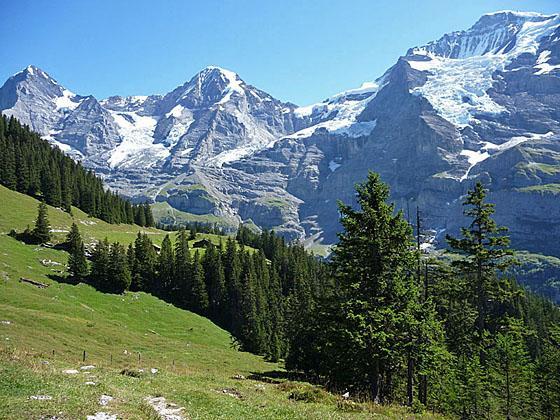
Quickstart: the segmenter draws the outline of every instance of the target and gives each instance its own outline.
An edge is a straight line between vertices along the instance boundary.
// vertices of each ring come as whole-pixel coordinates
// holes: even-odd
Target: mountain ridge
[[[196,215],[209,214],[233,223],[252,222],[263,228],[273,228],[287,237],[317,244],[334,244],[338,228],[336,198],[352,204],[353,186],[371,169],[378,171],[391,186],[397,207],[404,209],[417,207],[423,208],[433,244],[440,242],[445,232],[453,232],[461,222],[460,198],[474,180],[481,180],[490,188],[491,196],[503,210],[502,222],[511,226],[514,244],[535,251],[559,254],[560,247],[538,245],[525,225],[529,219],[545,237],[559,233],[539,221],[538,208],[547,208],[552,225],[560,216],[560,210],[548,185],[560,184],[560,151],[557,144],[560,131],[560,16],[504,11],[483,15],[470,29],[453,32],[425,45],[412,48],[378,79],[311,105],[299,107],[288,102],[282,102],[243,81],[237,74],[211,65],[165,95],[111,97],[101,100],[56,92],[66,109],[48,104],[48,98],[31,98],[29,108],[11,106],[5,86],[0,89],[0,110],[25,117],[25,109],[43,110],[38,126],[44,136],[105,176],[108,186],[130,197],[168,203],[173,208]],[[44,129],[59,117],[54,128]],[[533,209],[527,201],[539,204]]]

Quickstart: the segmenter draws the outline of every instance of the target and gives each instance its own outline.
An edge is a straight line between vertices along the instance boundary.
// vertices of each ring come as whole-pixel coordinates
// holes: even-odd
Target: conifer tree
[[[409,312],[411,306],[418,298],[418,290],[410,280],[414,269],[414,255],[411,251],[412,239],[411,229],[400,212],[395,214],[393,205],[387,203],[389,191],[378,175],[370,172],[367,181],[357,187],[357,199],[361,210],[356,210],[340,203],[341,221],[345,231],[339,236],[340,242],[336,248],[333,262],[338,286],[337,290],[345,309],[345,316],[353,338],[349,345],[354,345],[364,352],[360,356],[360,369],[368,379],[368,386],[373,400],[390,398],[392,391],[389,386],[394,366],[404,362],[408,352],[406,345],[411,343],[410,331],[413,318]]]
[[[164,296],[169,296],[170,291],[172,286],[172,282],[175,274],[175,265],[173,249],[169,235],[166,235],[162,242],[161,250],[158,256],[157,268],[158,275],[159,293]]]
[[[500,414],[506,418],[527,418],[534,411],[532,390],[533,380],[531,373],[532,368],[522,335],[522,327],[519,321],[511,320],[506,331],[497,333],[494,340],[494,344],[489,352],[489,363],[493,386],[497,392]]]
[[[179,305],[185,306],[189,303],[191,286],[192,261],[188,245],[187,233],[183,227],[178,232],[176,237],[175,254],[175,275],[172,290],[172,300]]]
[[[483,334],[486,327],[486,318],[488,310],[489,293],[495,285],[495,270],[504,270],[515,261],[511,258],[513,252],[509,247],[509,237],[503,234],[508,228],[498,226],[492,217],[495,205],[485,202],[487,191],[478,181],[473,190],[469,191],[463,205],[468,207],[463,213],[472,220],[470,225],[461,229],[462,238],[457,238],[447,235],[446,239],[453,250],[465,257],[452,263],[459,268],[464,274],[473,279],[473,294],[478,313],[477,326],[479,341],[483,339]]]
[[[194,255],[192,266],[190,289],[190,309],[200,314],[206,314],[208,310],[208,293],[206,289],[203,268],[200,259],[199,251],[197,250]]]
[[[107,285],[107,291],[115,293],[121,293],[128,289],[131,283],[131,276],[127,261],[127,256],[125,248],[117,242],[110,246],[109,261],[107,273],[109,282]]]
[[[145,210],[143,206],[138,206],[136,207],[135,218],[135,223],[140,226],[146,226],[146,214]]]
[[[69,253],[68,266],[69,275],[77,281],[81,281],[87,277],[88,273],[88,265],[85,253],[84,245],[77,225],[73,223],[66,239],[67,248]]]
[[[234,332],[243,350],[259,354],[263,350],[265,337],[265,333],[262,329],[257,310],[257,299],[255,287],[256,275],[252,257],[247,253],[243,253],[243,259],[242,270],[240,278],[241,293],[240,312],[240,323],[238,331]]]
[[[227,312],[231,315],[227,321],[227,326],[229,330],[233,332],[238,331],[241,322],[240,318],[241,306],[241,287],[240,283],[241,275],[241,261],[240,257],[241,253],[237,249],[237,245],[233,238],[229,237],[226,244],[226,249],[224,257],[224,266],[226,289],[226,303]]]
[[[154,218],[149,203],[147,203],[147,202],[143,204],[143,208],[145,216],[146,225],[147,227],[151,227],[155,226]]]
[[[189,240],[196,240],[197,236],[197,233],[198,229],[197,224],[194,223],[190,225],[189,230]]]
[[[139,232],[135,241],[134,250],[135,260],[132,269],[134,275],[132,281],[131,290],[137,291],[144,290],[150,292],[155,291],[155,277],[157,257],[153,244],[148,235]]]
[[[203,265],[205,276],[205,280],[209,298],[209,312],[212,317],[220,322],[220,324],[225,320],[224,317],[226,292],[225,287],[225,275],[220,251],[214,247],[209,247],[206,251],[203,260]]]
[[[109,267],[109,257],[110,245],[106,237],[104,240],[97,243],[92,255],[92,267],[90,275],[90,283],[95,287],[103,291],[111,291],[108,267]]]
[[[48,210],[46,205],[44,201],[40,201],[38,208],[38,213],[37,218],[35,222],[35,226],[32,232],[32,235],[35,242],[39,244],[43,244],[48,242],[51,240],[50,225],[48,219]]]

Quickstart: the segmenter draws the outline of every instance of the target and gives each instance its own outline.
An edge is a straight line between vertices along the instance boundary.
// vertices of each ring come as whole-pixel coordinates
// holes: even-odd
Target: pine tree
[[[204,276],[203,268],[200,260],[200,256],[198,250],[195,253],[192,265],[190,296],[190,307],[193,311],[203,315],[207,313],[209,303]]]
[[[163,296],[169,296],[172,286],[173,279],[175,274],[175,265],[173,249],[169,235],[166,235],[163,240],[160,252],[158,256],[157,270],[158,274],[159,293]]]
[[[527,418],[533,411],[531,389],[533,379],[531,374],[532,368],[522,335],[523,328],[520,322],[515,320],[510,320],[510,324],[506,331],[497,333],[494,339],[494,344],[489,353],[489,364],[493,385],[496,390],[500,414],[506,418]]]
[[[492,216],[494,212],[494,205],[485,202],[487,191],[479,181],[473,190],[469,191],[463,205],[468,207],[463,213],[472,220],[469,226],[461,229],[462,238],[457,238],[447,235],[446,239],[453,250],[464,256],[464,258],[453,263],[457,267],[468,277],[474,280],[473,294],[478,313],[477,324],[479,343],[481,342],[486,325],[486,319],[488,311],[488,301],[490,297],[490,292],[495,286],[495,270],[504,270],[514,262],[511,257],[514,253],[509,248],[509,237],[502,234],[508,230],[504,227],[498,227]]]
[[[243,350],[259,354],[264,348],[265,334],[261,327],[257,310],[256,281],[256,275],[252,257],[248,253],[244,253],[242,269],[240,280],[241,291],[240,292],[241,299],[240,306],[240,321],[239,330],[234,333]]]
[[[146,215],[145,210],[143,206],[136,206],[135,211],[135,223],[140,226],[146,226]]]
[[[143,290],[149,292],[156,292],[156,270],[157,256],[153,244],[148,235],[139,232],[135,241],[134,249],[135,259],[134,266],[132,267],[133,275],[131,290],[138,291]]]
[[[196,240],[197,236],[197,228],[196,224],[191,224],[189,231],[189,240]]]
[[[34,228],[32,232],[32,236],[34,241],[39,244],[43,244],[48,242],[51,240],[50,225],[48,219],[48,210],[46,205],[44,201],[39,203],[38,209],[38,213]]]
[[[84,245],[77,225],[73,223],[66,239],[67,248],[69,253],[68,265],[68,269],[70,276],[79,282],[86,278],[88,274],[88,265],[85,253]]]
[[[233,238],[229,237],[226,244],[226,249],[224,257],[224,266],[226,289],[227,294],[225,303],[226,307],[226,311],[229,315],[226,325],[229,330],[233,333],[239,330],[241,322],[240,318],[241,308],[241,288],[240,284],[241,274],[241,252],[238,252],[236,243]]]
[[[146,224],[147,227],[151,227],[155,226],[155,223],[153,215],[149,203],[145,202],[147,203],[144,203],[143,208],[145,216]]]
[[[221,252],[214,247],[211,247],[206,250],[203,260],[203,265],[205,276],[205,281],[208,292],[209,300],[209,312],[212,318],[217,320],[221,325],[225,321],[224,317],[226,293],[225,286],[225,275],[222,260]]]
[[[121,293],[128,289],[131,283],[131,276],[127,261],[127,256],[125,248],[117,242],[111,245],[109,254],[108,275],[110,282],[107,290],[114,293]]]
[[[172,301],[183,307],[190,303],[191,278],[192,268],[192,263],[188,243],[187,235],[185,229],[181,228],[178,232],[176,237],[175,254],[175,274],[172,289]]]
[[[542,351],[536,363],[536,378],[537,386],[539,391],[537,400],[539,407],[539,412],[547,419],[553,419],[560,418],[560,375],[558,374],[560,371],[560,325],[553,325],[547,332]]]
[[[109,265],[109,257],[110,245],[106,237],[104,240],[97,243],[92,255],[92,267],[90,275],[90,283],[95,287],[103,291],[111,291],[109,273],[108,269]]]
[[[376,173],[369,173],[367,180],[356,187],[359,210],[339,203],[341,222],[344,230],[334,251],[332,266],[336,282],[333,296],[320,304],[316,310],[306,312],[295,331],[291,331],[290,354],[287,361],[289,367],[296,367],[325,378],[336,387],[352,386],[363,392],[367,392],[373,401],[390,401],[396,397],[396,383],[408,382],[409,391],[416,374],[414,368],[414,353],[420,349],[427,360],[428,349],[440,341],[441,327],[435,319],[423,325],[419,288],[415,278],[416,265],[411,228],[404,219],[401,212],[395,213],[394,206],[388,203],[389,190]],[[307,278],[305,283],[286,277],[287,282],[293,282],[295,310],[308,300],[313,307],[314,280],[303,260],[297,267],[299,273],[295,276]],[[434,337],[435,340],[423,341],[426,337]]]

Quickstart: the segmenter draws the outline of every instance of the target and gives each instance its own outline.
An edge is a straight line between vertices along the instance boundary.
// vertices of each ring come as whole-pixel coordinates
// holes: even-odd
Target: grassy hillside
[[[149,396],[161,396],[183,407],[184,417],[194,419],[233,418],[302,418],[418,418],[402,408],[349,403],[308,384],[285,379],[280,365],[265,362],[262,358],[235,350],[231,344],[229,334],[206,319],[175,307],[144,293],[128,293],[124,295],[103,294],[86,285],[71,285],[52,281],[47,275],[64,268],[67,256],[64,252],[21,243],[5,234],[12,228],[22,229],[35,219],[37,202],[33,199],[0,187],[0,419],[53,418],[75,419],[101,412],[115,414],[120,418],[134,419],[157,418],[154,411],[144,400]],[[126,243],[133,241],[139,226],[109,225],[74,209],[74,217],[87,240],[106,237]],[[73,218],[51,207],[49,213],[53,229],[67,230]],[[22,276],[48,284],[44,290],[18,281]],[[154,241],[159,242],[165,233],[154,229],[142,229],[152,234]],[[103,394],[115,398],[106,406],[101,406],[99,400]],[[62,265],[44,266],[40,260],[50,260]],[[120,374],[125,368],[139,377]],[[96,366],[90,370],[80,370],[87,365]],[[38,396],[45,396],[51,399],[31,399]],[[60,240],[66,233],[60,232],[56,234]],[[63,373],[73,369],[79,373]]]

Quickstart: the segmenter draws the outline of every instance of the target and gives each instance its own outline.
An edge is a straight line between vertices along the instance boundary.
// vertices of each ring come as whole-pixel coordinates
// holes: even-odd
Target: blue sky
[[[507,9],[549,13],[560,12],[559,0],[506,1],[490,0],[451,1],[447,0],[350,0],[342,1],[272,0],[202,1],[92,0],[66,1],[19,0],[3,2],[0,20],[0,83],[29,64],[34,64],[46,71],[66,87],[79,94],[92,94],[100,99],[113,94],[123,95],[165,93],[186,81],[206,65],[217,65],[235,71],[246,81],[280,99],[303,105],[319,101],[340,91],[359,86],[362,82],[377,78],[410,47],[423,44],[451,31],[468,28],[485,12]]]

